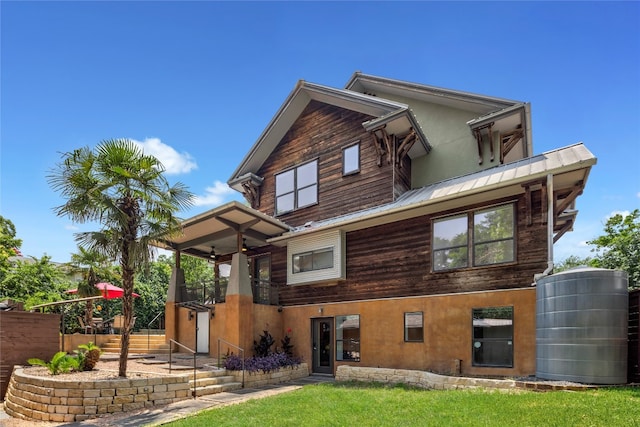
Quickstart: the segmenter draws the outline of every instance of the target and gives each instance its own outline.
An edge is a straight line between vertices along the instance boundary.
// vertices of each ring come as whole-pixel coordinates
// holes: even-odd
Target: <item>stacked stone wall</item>
[[[177,402],[191,397],[189,379],[189,375],[171,375],[149,378],[117,378],[108,380],[78,381],[30,375],[22,368],[15,368],[5,398],[5,410],[10,416],[28,420],[58,422],[73,422],[86,420],[107,414],[123,412]]]
[[[286,382],[302,378],[309,376],[308,366],[305,362],[294,367],[282,368],[277,371],[266,373],[249,373],[245,371],[244,378],[244,388],[253,388]],[[242,382],[243,376],[241,371],[227,371],[227,373],[234,376],[234,382]]]

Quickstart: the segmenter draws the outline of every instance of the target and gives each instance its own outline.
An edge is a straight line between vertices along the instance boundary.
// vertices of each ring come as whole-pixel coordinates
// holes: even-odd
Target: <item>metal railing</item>
[[[240,353],[242,368],[242,388],[244,388],[245,362],[244,353],[244,349],[221,338],[218,338],[218,345],[217,360],[218,368],[221,369],[221,344],[223,343],[231,347],[238,349]]]
[[[192,396],[195,400],[196,396],[196,387],[197,383],[196,368],[196,352],[188,347],[170,338],[169,353],[169,371],[171,374],[172,366],[172,344],[175,344],[183,348],[189,352],[193,354],[193,385]]]
[[[279,299],[278,284],[270,281],[260,279],[252,280],[252,287],[253,299],[254,303],[258,304],[267,305],[278,305]]]
[[[204,304],[224,303],[226,299],[226,295],[228,284],[227,278],[221,278],[216,280],[190,283],[182,283],[179,287],[182,302],[195,301]],[[270,281],[259,279],[254,279],[251,283],[253,298],[254,303],[266,305],[279,305],[279,284]]]
[[[179,285],[179,289],[182,301],[196,301],[203,304],[224,303],[226,296],[228,282],[227,278],[222,278],[210,281],[206,281],[186,283]]]
[[[151,325],[162,316],[165,314],[163,310],[162,312],[160,312],[149,322],[147,326],[147,330],[148,346],[147,351],[150,351],[150,333]]]

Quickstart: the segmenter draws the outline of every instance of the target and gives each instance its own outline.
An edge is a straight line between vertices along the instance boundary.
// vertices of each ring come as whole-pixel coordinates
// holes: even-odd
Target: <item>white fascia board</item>
[[[393,89],[401,92],[406,96],[416,99],[420,98],[417,94],[424,96],[448,98],[475,104],[480,104],[488,106],[496,106],[496,108],[507,107],[514,104],[520,104],[523,102],[461,91],[414,83],[399,80],[364,74],[356,72],[345,86],[345,88],[351,91],[356,84],[360,84],[365,90],[369,87],[383,91]]]
[[[526,103],[520,103],[509,107],[478,117],[467,122],[467,125],[471,127],[472,129],[507,116],[509,116],[515,113],[519,110],[524,110],[526,106]]]

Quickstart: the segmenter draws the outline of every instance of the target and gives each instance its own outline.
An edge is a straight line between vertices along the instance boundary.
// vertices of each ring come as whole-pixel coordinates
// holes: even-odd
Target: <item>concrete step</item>
[[[242,384],[234,381],[234,377],[226,374],[226,370],[221,369],[219,370],[201,370],[196,372],[195,391],[197,396],[201,396],[236,390],[242,388]],[[190,386],[193,390],[194,384],[194,380],[189,380]]]
[[[215,394],[223,392],[233,391],[238,390],[242,388],[242,383],[231,382],[231,383],[220,384],[214,385],[210,385],[203,387],[196,387],[195,391],[197,396],[201,396]]]
[[[167,354],[169,351],[169,346],[164,335],[152,335],[148,336],[146,335],[130,335],[129,340],[129,353],[158,354]],[[120,349],[121,338],[118,336],[112,338],[101,346],[101,349],[106,353],[120,353],[121,347]]]

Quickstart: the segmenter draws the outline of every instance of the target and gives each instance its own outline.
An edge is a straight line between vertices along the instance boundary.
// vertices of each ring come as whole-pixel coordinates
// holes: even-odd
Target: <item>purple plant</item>
[[[272,353],[267,356],[261,357],[250,357],[245,359],[245,370],[251,373],[261,372],[268,373],[279,369],[283,367],[291,367],[299,365],[302,360],[298,357],[294,357],[290,356],[285,353]],[[225,368],[228,370],[242,370],[242,360],[240,356],[234,355],[232,354],[225,359]]]

